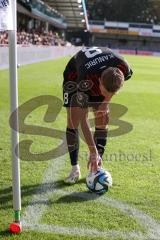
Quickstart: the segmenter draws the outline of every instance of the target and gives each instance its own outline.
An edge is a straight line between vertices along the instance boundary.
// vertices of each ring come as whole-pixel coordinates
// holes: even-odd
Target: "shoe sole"
[[[81,176],[74,179],[76,180],[74,182],[70,182],[65,179],[64,182],[65,183],[69,185],[73,185],[77,183],[78,183],[78,182],[81,178]]]

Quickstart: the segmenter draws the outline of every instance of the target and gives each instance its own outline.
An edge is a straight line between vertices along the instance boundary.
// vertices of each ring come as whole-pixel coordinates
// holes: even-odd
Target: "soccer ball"
[[[102,169],[99,169],[96,173],[92,173],[90,172],[86,178],[86,184],[89,190],[95,193],[102,194],[108,191],[109,187],[113,186],[112,185],[112,179],[111,174],[107,171],[101,168]]]

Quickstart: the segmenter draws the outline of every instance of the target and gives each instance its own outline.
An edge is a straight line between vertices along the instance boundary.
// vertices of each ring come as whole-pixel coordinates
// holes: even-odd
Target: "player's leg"
[[[80,116],[81,112],[79,107],[77,105],[77,85],[76,78],[77,80],[76,64],[75,59],[73,56],[68,63],[63,74],[64,78],[63,85],[63,93],[64,107],[66,107],[67,111],[67,120],[66,137],[68,149],[69,154],[72,168],[71,175],[70,173],[69,177],[64,181],[70,183],[75,183],[78,179],[80,176],[80,169],[78,163],[79,142],[78,126],[80,121]]]
[[[78,127],[80,122],[81,116],[81,108],[77,107],[68,107],[67,110],[67,122],[66,137],[69,154],[72,168],[70,175],[65,179],[65,182],[68,183],[73,184],[79,180],[81,174],[80,173],[80,168],[78,162],[79,144],[79,138]]]
[[[96,145],[98,151],[100,156],[102,157],[104,153],[106,144],[107,144],[108,127],[109,119],[109,112],[108,103],[104,102],[98,106],[94,111],[95,121],[95,129],[94,138]]]

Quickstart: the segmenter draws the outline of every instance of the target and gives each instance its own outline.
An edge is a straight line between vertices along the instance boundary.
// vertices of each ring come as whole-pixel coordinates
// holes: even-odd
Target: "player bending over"
[[[64,106],[67,108],[67,122],[66,137],[72,168],[70,175],[65,180],[66,183],[74,184],[80,179],[80,168],[78,163],[79,141],[78,126],[80,125],[90,152],[90,156],[88,162],[88,168],[93,172],[97,171],[98,167],[101,166],[101,160],[104,153],[107,140],[108,125],[109,119],[108,112],[108,104],[113,96],[123,85],[125,80],[127,80],[132,76],[132,71],[126,61],[121,57],[108,48],[104,50],[103,49],[95,47],[90,48],[85,48],[79,51],[76,55],[71,58],[66,67],[64,72],[63,91]],[[93,137],[88,120],[88,108],[92,106],[95,118],[95,131]]]

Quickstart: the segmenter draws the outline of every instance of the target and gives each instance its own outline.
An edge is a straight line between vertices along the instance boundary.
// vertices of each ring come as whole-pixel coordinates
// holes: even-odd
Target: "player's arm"
[[[83,111],[83,116],[81,119],[81,125],[82,131],[84,135],[86,143],[88,147],[90,156],[89,155],[88,168],[93,172],[97,171],[99,162],[99,156],[94,140],[90,127],[90,125],[88,119],[88,108],[86,107],[87,108],[82,108],[84,112]],[[77,74],[77,83],[80,85],[81,82],[85,80],[88,73],[83,63],[82,59],[78,54],[76,58]],[[82,93],[87,96],[87,92],[85,91]],[[87,98],[84,97],[84,100],[85,102]],[[83,103],[82,104],[83,106]]]
[[[83,134],[85,138],[86,143],[88,147],[90,156],[89,155],[88,167],[92,172],[96,172],[100,163],[100,159],[99,156],[95,143],[92,132],[90,128],[90,126],[88,118],[88,109],[81,109],[85,112],[83,112],[83,117],[81,119],[81,127]]]
[[[88,167],[92,172],[96,172],[98,168],[99,161],[99,157],[98,153],[93,137],[92,133],[90,129],[90,125],[88,119],[88,108],[83,108],[76,106],[78,107],[73,107],[67,108],[67,125],[68,129],[78,129],[78,126],[81,125],[82,131],[84,135],[87,146],[88,145],[89,153],[90,157],[89,155]],[[67,138],[68,143],[72,148],[72,145],[75,149],[77,142],[77,139],[75,143],[75,137],[74,139],[73,133],[67,132]]]
[[[131,77],[133,73],[133,72],[127,61],[124,59],[120,59],[117,65],[118,68],[122,71],[124,75],[125,81],[131,78]]]
[[[129,64],[124,57],[118,54],[112,52],[113,56],[114,56],[111,60],[111,66],[113,67],[117,67],[122,71],[124,75],[125,81],[131,78],[131,77],[133,73],[133,72]]]

